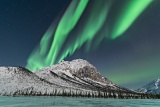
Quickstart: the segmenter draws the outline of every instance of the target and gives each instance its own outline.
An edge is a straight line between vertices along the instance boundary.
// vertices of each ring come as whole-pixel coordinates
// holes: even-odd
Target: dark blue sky
[[[70,60],[78,58],[86,59],[95,66],[96,66],[99,71],[111,80],[121,85],[131,88],[137,88],[154,79],[160,77],[160,23],[160,4],[159,0],[155,0],[138,18],[124,34],[120,37],[115,40],[103,40],[97,49],[90,50],[88,53],[85,52],[84,45],[71,56],[66,58],[65,60]],[[0,66],[25,66],[28,58],[30,54],[39,42],[43,35],[46,31],[51,23],[58,17],[61,17],[71,1],[69,0],[0,0]],[[114,18],[114,13],[116,13],[116,9],[119,5],[119,3],[115,1],[114,5],[109,16]]]
[[[0,57],[0,65],[3,66],[25,66],[27,62],[26,61],[29,55],[35,47],[39,42],[41,38],[52,22],[57,16],[62,14],[69,4],[71,0],[20,0],[1,0],[0,3],[0,8],[1,6],[0,13],[0,50],[1,48]]]

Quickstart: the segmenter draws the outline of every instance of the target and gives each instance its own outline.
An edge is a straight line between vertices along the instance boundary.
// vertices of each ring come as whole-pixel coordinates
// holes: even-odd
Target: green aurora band
[[[153,0],[129,0],[127,4],[124,6],[119,15],[119,17],[118,17],[111,35],[112,35],[111,38],[114,39],[118,37],[124,33],[131,25],[137,18],[145,9],[152,1],[153,3]]]
[[[42,38],[40,42],[40,47],[35,49],[32,53],[28,59],[28,62],[26,67],[31,70],[36,70],[42,68],[46,66],[53,65],[51,64],[55,63],[55,62],[57,55],[63,44],[63,43],[70,32],[74,27],[78,21],[86,6],[88,2],[88,0],[83,0],[77,1],[79,0],[73,0],[68,8],[61,19],[57,28],[54,27],[54,22],[49,29]],[[54,38],[50,49],[48,53],[47,47],[48,48],[49,47],[48,44],[48,42],[53,35],[54,35]],[[47,57],[44,56],[47,54]],[[55,35],[53,34],[55,31]],[[55,30],[56,28],[56,32]]]
[[[60,50],[68,35],[75,26],[77,23],[85,8],[88,2],[88,0],[80,0],[78,5],[75,10],[75,6],[77,5],[77,0],[73,0],[71,3],[70,7],[67,10],[60,21],[55,33],[52,45],[51,46],[51,47],[46,59],[50,66],[51,65],[56,62],[55,61],[55,60]]]
[[[107,17],[112,4],[112,0],[93,0],[92,3],[90,10],[87,16],[87,17],[83,16],[83,14],[86,10],[87,7],[90,2],[89,0],[73,0],[62,17],[58,23],[58,25],[55,24],[58,22],[53,22],[47,31],[43,36],[40,42],[40,44],[31,54],[28,59],[28,62],[26,66],[29,70],[37,70],[56,63],[61,61],[68,56],[72,55],[79,48],[87,42],[88,46],[87,50],[91,49],[90,48],[90,44],[94,42],[93,40],[101,29],[105,27],[104,24],[105,24],[108,17]],[[115,39],[123,34],[132,24],[153,0],[131,0],[125,4],[124,8],[121,9],[122,12],[120,13],[119,17],[117,17],[115,25],[111,30],[111,34],[109,35],[110,39]],[[75,39],[66,46],[63,46],[66,44],[64,44],[66,40],[70,35],[70,34],[75,28],[82,17],[84,18],[85,17],[85,19],[84,23],[80,26],[79,27],[79,31],[74,34]],[[100,37],[96,40],[100,43],[103,38],[107,38],[105,36],[104,37]],[[108,34],[108,30],[104,30],[102,34]],[[65,47],[64,48],[62,51],[62,47]]]
[[[69,56],[71,55],[85,43],[91,44],[93,42],[93,38],[95,37],[98,32],[103,26],[107,17],[107,13],[108,14],[111,3],[110,1],[106,2],[102,1],[104,0],[97,1],[99,0],[95,1],[94,1],[91,8],[92,11],[89,12],[84,24],[79,28],[79,32],[77,32],[76,36],[77,38],[73,41],[67,44],[70,44],[66,47],[65,48],[58,60],[59,63],[61,61],[65,58],[69,55]],[[89,45],[87,50],[91,49],[89,48],[90,46]]]

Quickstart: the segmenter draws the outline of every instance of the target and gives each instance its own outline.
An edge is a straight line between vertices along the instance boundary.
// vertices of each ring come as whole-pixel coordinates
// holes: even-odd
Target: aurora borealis
[[[5,17],[1,17],[3,28],[7,29],[0,32],[1,45],[4,52],[0,54],[1,61],[8,58],[9,60],[10,58],[8,53],[13,53],[12,58],[13,61],[0,62],[1,65],[6,65],[25,66],[31,70],[36,70],[59,62],[63,60],[71,60],[79,58],[85,59],[97,67],[98,70],[108,78],[118,84],[133,88],[140,86],[149,81],[159,77],[160,73],[160,68],[158,64],[160,60],[159,56],[160,52],[159,48],[160,44],[159,32],[160,24],[157,18],[160,18],[160,9],[158,5],[160,1],[156,0],[123,0],[119,1],[115,0],[79,0],[53,1],[49,0],[48,2],[35,0],[25,0],[13,2],[7,0],[4,2],[1,1],[3,5],[4,11],[3,13]],[[14,58],[19,57],[19,62],[15,63]],[[8,35],[9,40],[5,37],[2,35]],[[12,49],[10,51],[6,50],[10,48]],[[6,27],[4,26],[6,20]],[[12,34],[13,36],[9,38]]]
[[[72,2],[71,3],[69,7],[66,11],[64,15],[60,21],[59,24],[56,29],[55,34],[53,41],[53,42],[50,47],[49,51],[46,50],[48,44],[46,43],[50,40],[45,38],[50,38],[54,35],[53,33],[55,29],[52,28],[52,26],[42,38],[40,48],[40,52],[38,48],[35,53],[34,51],[33,54],[28,60],[28,64],[27,68],[31,69],[32,70],[36,70],[47,66],[52,65],[55,63],[55,60],[59,51],[62,47],[63,43],[64,43],[66,38],[71,30],[73,29],[76,24],[82,13],[85,8],[88,1],[89,0],[85,0],[77,1],[76,0]],[[76,7],[77,3],[79,5]],[[46,54],[47,54],[47,56],[43,56]]]
[[[146,8],[149,4],[153,2],[153,0],[129,0],[131,1],[126,1],[129,3],[125,3],[124,7],[121,10],[119,14],[119,16],[116,21],[117,23],[115,24],[115,28],[112,28],[115,30],[112,30],[111,38],[113,39],[119,37],[117,36],[121,36],[131,25],[138,17]]]
[[[105,25],[104,27],[105,20],[107,20],[107,14],[111,6],[112,0],[110,0],[90,1],[91,7],[85,16],[84,21],[83,20],[84,25],[79,25],[77,24],[81,16],[83,18],[82,14],[87,6],[88,0],[83,0],[77,1],[79,0],[73,0],[60,20],[57,26],[56,31],[55,29],[48,28],[51,29],[47,32],[51,32],[51,33],[47,33],[43,36],[41,41],[40,48],[39,48],[32,53],[28,60],[28,63],[27,68],[31,70],[37,70],[54,64],[61,61],[69,55],[72,55],[79,48],[85,43],[89,41],[89,46],[98,32],[102,29],[107,29]],[[124,5],[125,9],[123,9],[121,17],[116,19],[118,24],[116,24],[114,30],[110,30],[114,33],[109,34],[110,38],[114,39],[121,35],[122,35],[133,22],[145,9],[152,1],[153,0],[148,0],[144,1],[140,0],[131,0],[131,1],[127,3]],[[76,32],[77,33],[73,35],[76,36],[76,39],[72,39],[71,43],[68,43],[68,47],[66,47],[62,50],[62,54],[60,51],[65,42],[67,37],[71,35],[69,34],[73,29],[73,32],[76,28],[75,29],[76,24],[78,26],[80,30]],[[50,47],[49,45],[49,51],[44,49],[48,47],[46,43],[50,40],[46,39],[44,39],[48,37],[49,35],[49,39],[52,35],[54,37]],[[105,30],[103,32],[105,36],[109,31]],[[54,31],[55,30],[55,32],[56,33],[52,33]],[[58,56],[58,54],[61,54],[61,55]]]

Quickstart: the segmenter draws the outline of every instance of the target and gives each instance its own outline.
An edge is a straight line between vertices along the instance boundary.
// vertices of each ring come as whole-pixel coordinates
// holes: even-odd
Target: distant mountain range
[[[160,79],[158,79],[151,81],[151,82],[144,86],[136,90],[139,92],[151,94],[160,94]]]
[[[63,61],[58,64],[50,66],[34,72],[34,73],[24,68],[20,67],[0,67],[0,95],[16,96],[23,95],[32,95],[38,96],[36,95],[45,96],[71,96],[92,97],[96,97],[117,98],[154,98],[156,97],[134,91],[120,86],[107,79],[107,78],[100,74],[95,67],[85,60],[79,59],[71,61]]]

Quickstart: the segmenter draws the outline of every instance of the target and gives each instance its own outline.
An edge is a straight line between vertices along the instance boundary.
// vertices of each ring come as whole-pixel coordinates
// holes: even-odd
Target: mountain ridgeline
[[[58,64],[50,66],[34,72],[34,73],[24,68],[20,67],[0,67],[0,95],[9,96],[63,96],[82,97],[90,97],[111,98],[159,98],[159,95],[148,94],[134,91],[120,86],[114,83],[102,75],[97,70],[95,67],[85,60],[79,59],[71,61],[63,61]]]
[[[160,94],[160,79],[156,79],[154,80],[142,87],[136,90],[138,92],[149,94]]]

